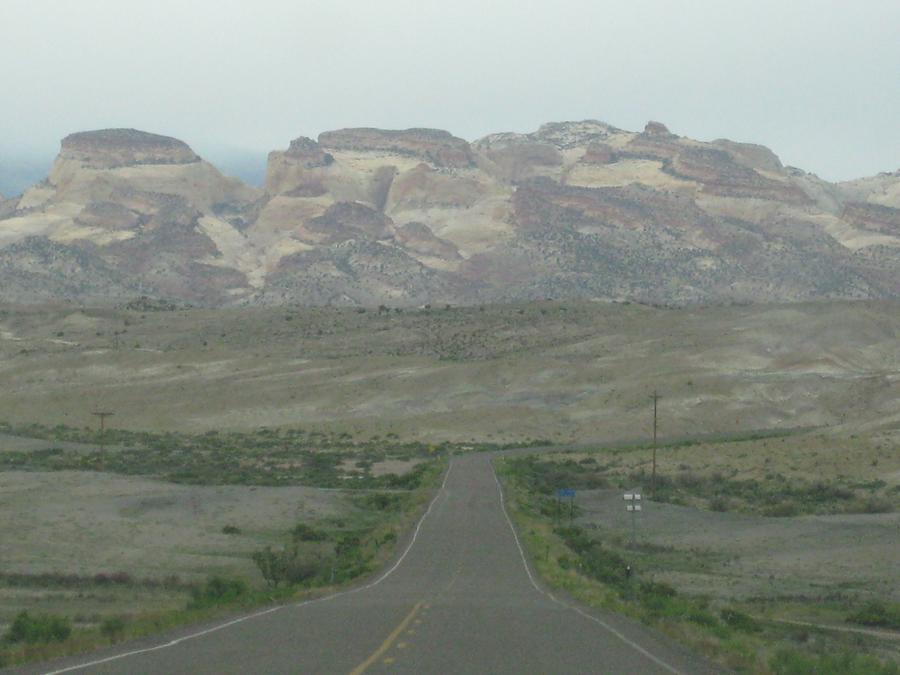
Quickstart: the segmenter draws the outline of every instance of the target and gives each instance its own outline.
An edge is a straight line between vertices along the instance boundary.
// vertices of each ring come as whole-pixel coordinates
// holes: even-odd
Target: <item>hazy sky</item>
[[[900,3],[896,0],[623,0],[617,1],[429,0],[0,0],[0,148],[35,148],[53,154],[61,137],[73,131],[108,127],[133,127],[183,138],[202,154],[224,146],[264,151],[285,147],[293,137],[346,126],[441,127],[470,140],[493,131],[534,131],[542,122],[594,118],[634,131],[650,119],[665,122],[674,133],[706,140],[722,137],[766,144],[785,161],[831,179],[845,179],[900,167]]]

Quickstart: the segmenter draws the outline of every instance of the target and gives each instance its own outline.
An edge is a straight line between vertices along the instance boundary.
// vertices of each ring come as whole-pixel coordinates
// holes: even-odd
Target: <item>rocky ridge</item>
[[[260,191],[224,176],[176,139],[126,128],[68,135],[48,177],[16,200],[0,200],[0,299],[16,301],[58,300],[114,304],[138,294],[209,306],[240,304],[381,304],[474,303],[554,297],[574,297],[680,303],[898,297],[900,293],[900,172],[835,185],[783,164],[766,147],[721,139],[703,142],[677,136],[659,122],[649,122],[642,132],[629,132],[595,120],[545,124],[532,134],[497,133],[470,143],[441,130],[344,129],[292,140],[286,150],[270,152],[265,186]]]
[[[188,145],[176,139],[132,129],[109,129],[91,132],[82,132],[71,134],[62,140],[59,159],[79,162],[84,166],[97,169],[105,169],[146,164],[187,164],[201,161]]]

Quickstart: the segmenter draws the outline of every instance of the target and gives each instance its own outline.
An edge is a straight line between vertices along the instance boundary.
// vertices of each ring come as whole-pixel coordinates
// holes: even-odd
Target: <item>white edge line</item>
[[[412,548],[416,541],[423,523],[440,497],[444,494],[446,485],[453,464],[452,457],[440,488],[415,527],[411,541],[395,564],[374,581],[368,584],[322,597],[291,604],[280,605],[237,618],[201,631],[184,636],[159,645],[131,651],[45,673],[45,675],[56,675],[99,665],[113,661],[172,647],[184,642],[204,636],[243,622],[275,612],[290,607],[300,607],[333,599],[372,588],[383,582],[398,568]]]
[[[554,594],[541,588],[535,579],[531,571],[522,546],[515,528],[506,508],[503,490],[492,461],[490,461],[492,472],[497,485],[500,498],[500,504],[505,517],[514,537],[523,564],[529,579],[536,591],[565,608],[571,610],[601,626],[620,640],[674,675],[684,675],[682,672],[648,651],[606,622],[584,611],[580,608],[558,599]]]

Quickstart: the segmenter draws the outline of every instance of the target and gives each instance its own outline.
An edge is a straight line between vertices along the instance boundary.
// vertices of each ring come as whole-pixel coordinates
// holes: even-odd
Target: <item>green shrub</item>
[[[678,607],[676,601],[677,592],[673,587],[663,582],[642,582],[638,589],[638,597],[642,606],[652,614],[663,615],[671,615],[689,613],[690,609],[686,606]]]
[[[316,529],[304,523],[299,523],[291,530],[291,534],[294,541],[324,541],[328,539],[328,536],[326,532]]]
[[[224,525],[221,531],[223,534],[232,535],[236,535],[241,534],[241,530],[236,526],[228,524],[230,525]]]
[[[726,625],[734,629],[742,632],[755,633],[760,631],[761,627],[758,622],[749,615],[734,608],[725,608],[720,612],[720,616]]]
[[[102,572],[95,574],[92,578],[94,583],[98,585],[131,585],[134,581],[129,573],[122,571],[108,573]]]
[[[538,498],[538,507],[541,515],[555,519],[560,508],[556,499],[540,496]]]
[[[861,609],[847,616],[846,621],[869,626],[900,629],[900,604],[893,603],[889,604],[875,601],[868,604]]]
[[[763,512],[764,515],[772,517],[792,517],[798,515],[799,509],[795,503],[785,501],[766,508]]]
[[[411,470],[401,475],[391,473],[385,475],[380,478],[380,483],[385,487],[391,489],[402,489],[411,490],[420,486],[425,473],[426,464],[420,464]]]
[[[272,587],[276,587],[283,583],[290,584],[298,584],[310,581],[316,577],[323,577],[327,569],[331,569],[334,563],[316,552],[302,551],[296,546],[291,546],[280,550],[274,550],[270,547],[256,551],[252,554],[252,558],[267,584]]]
[[[854,498],[854,492],[847,488],[828,482],[818,481],[802,489],[797,491],[799,496],[806,501],[818,503],[826,503],[834,501],[847,500]]]
[[[388,492],[373,492],[357,496],[354,501],[357,507],[368,510],[381,511],[400,511],[403,507],[408,498],[408,495]]]
[[[15,618],[7,633],[6,638],[7,642],[23,642],[30,644],[65,640],[71,635],[71,625],[69,619],[62,616],[47,614],[39,614],[31,615],[26,611],[22,611]]]
[[[626,574],[627,562],[615,552],[604,548],[601,542],[589,536],[582,528],[575,526],[554,528],[554,533],[561,537],[565,543],[578,557],[574,565],[584,574],[612,586],[621,588],[627,580]]]
[[[642,595],[651,596],[655,596],[667,598],[674,598],[677,594],[676,589],[670,585],[663,582],[648,581],[640,584],[639,591]]]
[[[893,505],[891,501],[882,497],[871,496],[863,501],[859,510],[866,514],[887,513],[893,511]]]
[[[717,512],[728,512],[731,508],[731,501],[727,497],[719,495],[713,498],[709,504],[710,510]]]
[[[108,637],[112,641],[118,640],[124,632],[126,623],[124,618],[120,616],[112,616],[104,619],[100,625],[100,631],[103,635]]]
[[[813,656],[794,650],[782,650],[773,657],[769,665],[776,675],[900,675],[900,667],[895,663],[883,663],[873,657],[859,654],[847,653],[836,655]]]
[[[206,581],[204,585],[192,590],[192,598],[188,605],[188,609],[197,609],[232,603],[245,597],[249,591],[247,584],[241,579],[230,579],[218,576],[214,576]]]
[[[686,618],[690,621],[697,624],[708,627],[720,626],[718,619],[710,612],[703,610],[696,610],[689,613]]]

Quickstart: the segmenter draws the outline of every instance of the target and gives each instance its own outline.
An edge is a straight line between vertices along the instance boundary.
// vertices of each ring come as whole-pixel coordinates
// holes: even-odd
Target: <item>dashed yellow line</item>
[[[351,671],[350,675],[360,675],[363,673],[380,658],[384,655],[391,646],[403,632],[422,607],[424,603],[420,600],[412,609],[388,637],[384,641],[375,652],[359,665]]]

